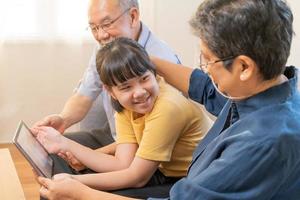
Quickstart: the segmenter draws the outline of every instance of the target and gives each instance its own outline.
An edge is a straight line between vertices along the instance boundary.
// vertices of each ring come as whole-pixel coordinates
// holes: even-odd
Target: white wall
[[[190,0],[186,1],[176,0],[178,1],[170,0],[140,0],[141,4],[141,9],[142,19],[151,29],[154,33],[169,44],[177,53],[181,59],[182,63],[186,65],[192,66],[196,64],[198,59],[198,42],[197,38],[192,35],[190,29],[188,22],[193,14],[196,10],[198,6],[201,1],[197,0]]]
[[[67,43],[60,41],[53,41],[49,42],[45,41],[5,41],[0,46],[0,137],[0,142],[6,142],[11,140],[18,122],[22,119],[30,125],[39,119],[49,114],[60,112],[66,99],[72,94],[72,91],[77,84],[83,73],[94,45],[90,43]]]
[[[73,88],[81,77],[86,66],[93,47],[93,42],[73,43],[67,43],[64,41],[28,41],[22,42],[10,41],[0,42],[0,142],[10,141],[14,133],[16,127],[19,120],[23,119],[30,124],[44,116],[51,113],[56,113],[60,111],[66,100],[72,93]],[[190,32],[188,21],[196,9],[201,0],[190,0],[186,1],[178,0],[140,0],[142,4],[141,11],[143,20],[153,31],[157,35],[172,46],[181,58],[184,65],[195,66],[198,55],[197,39]],[[300,47],[300,39],[297,33],[300,34],[300,13],[295,11],[300,10],[300,1],[296,0],[288,0],[294,13],[295,21],[294,25],[296,34],[293,42],[291,54],[288,63],[293,65],[300,66],[300,52],[295,49]]]
[[[299,51],[300,45],[300,15],[299,11],[300,7],[300,1],[298,0],[288,0],[288,2],[293,12],[294,18],[294,30],[295,34],[294,39],[292,45],[291,54],[289,58],[288,63],[290,65],[294,65],[298,67],[300,67],[300,49]]]

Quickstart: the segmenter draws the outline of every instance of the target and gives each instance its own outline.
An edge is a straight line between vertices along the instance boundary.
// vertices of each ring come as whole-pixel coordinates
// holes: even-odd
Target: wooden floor
[[[35,176],[34,175],[31,167],[28,162],[27,162],[23,156],[13,144],[0,144],[0,148],[8,148],[12,157],[14,163],[24,192],[26,199],[27,200],[38,200],[39,198],[39,188],[40,188],[38,184],[35,180]]]

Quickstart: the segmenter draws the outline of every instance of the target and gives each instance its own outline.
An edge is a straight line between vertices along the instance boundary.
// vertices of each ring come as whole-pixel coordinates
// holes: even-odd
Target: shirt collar
[[[234,102],[236,105],[236,109],[239,115],[239,118],[243,118],[243,116],[244,116],[263,107],[283,102],[297,91],[297,71],[298,71],[295,67],[291,66],[292,67],[286,67],[284,74],[288,79],[288,81],[276,86],[274,86],[245,100],[240,101],[236,101]]]
[[[146,25],[141,22],[141,31],[138,39],[138,43],[145,48],[148,42],[151,35],[151,32]]]

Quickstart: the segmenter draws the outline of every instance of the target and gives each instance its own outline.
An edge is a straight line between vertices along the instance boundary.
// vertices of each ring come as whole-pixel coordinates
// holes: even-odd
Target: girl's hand
[[[48,152],[48,153],[57,154],[60,152],[65,152],[66,150],[68,139],[63,136],[55,129],[51,127],[41,126],[43,127],[36,127],[31,129],[31,130],[35,136],[36,135],[37,140],[41,143]]]
[[[86,166],[81,163],[71,152],[64,152],[66,153],[61,152],[57,154],[66,161],[73,169],[77,171],[77,172],[82,170],[87,168],[86,167]]]

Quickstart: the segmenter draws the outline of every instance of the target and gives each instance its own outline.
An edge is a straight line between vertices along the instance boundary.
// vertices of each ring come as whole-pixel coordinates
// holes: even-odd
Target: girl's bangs
[[[149,71],[154,72],[153,66],[150,66],[149,63],[141,61],[141,59],[137,59],[136,56],[135,56],[128,59],[120,57],[116,60],[112,60],[112,62],[105,64],[105,70],[106,70],[105,74],[107,74],[111,77],[107,77],[107,83],[104,83],[110,86],[116,86],[133,78],[142,76],[144,74],[149,70]]]

